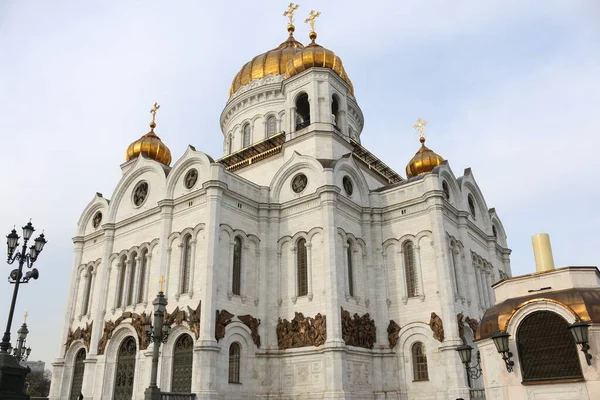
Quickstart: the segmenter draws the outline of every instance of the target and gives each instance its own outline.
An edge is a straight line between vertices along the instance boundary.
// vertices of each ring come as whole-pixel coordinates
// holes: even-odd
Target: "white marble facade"
[[[171,390],[173,347],[179,334],[194,336],[191,391],[200,399],[453,399],[470,396],[464,371],[455,349],[461,342],[455,316],[460,313],[478,320],[495,299],[491,284],[511,274],[506,235],[496,211],[488,207],[470,168],[457,178],[447,162],[427,174],[391,184],[372,161],[355,153],[363,125],[363,114],[345,82],[329,69],[313,68],[287,79],[275,75],[246,85],[229,99],[221,117],[225,155],[266,139],[272,132],[274,116],[276,132],[285,132],[285,141],[277,153],[233,171],[191,146],[170,168],[142,155],[121,165],[123,175],[109,199],[97,193],[81,215],[74,240],[74,258],[60,350],[54,365],[50,399],[67,399],[72,393],[75,357],[81,347],[87,352],[81,392],[86,399],[112,399],[118,346],[130,335],[141,345],[129,318],[114,329],[103,354],[97,354],[106,321],[115,321],[125,312],[150,314],[161,276],[165,275],[168,310],[201,307],[197,340],[186,322],[173,328],[169,341],[161,348],[159,383],[163,391]],[[312,317],[320,313],[328,318],[324,345],[278,350],[276,330],[279,317],[291,320],[296,312]],[[373,349],[346,346],[342,337],[341,307],[353,314],[369,313],[378,329]],[[140,399],[150,380],[150,349],[137,351],[133,398]],[[311,125],[295,130],[295,100],[303,93],[309,96]],[[427,380],[415,380],[412,350],[415,343],[422,342],[427,362]],[[239,383],[228,383],[230,344],[239,343],[241,350]],[[297,247],[303,239],[307,249],[306,294],[299,289]],[[215,338],[215,310],[226,310],[235,316],[218,342]],[[250,329],[236,317],[249,314],[259,319],[260,348],[253,342]],[[237,242],[241,247],[240,290],[233,290],[233,252]],[[444,321],[444,341],[435,340],[429,324],[432,311]],[[84,339],[76,339],[65,349],[68,334],[93,322],[88,346]],[[407,282],[405,243],[412,243],[414,281]],[[401,327],[397,344],[390,349],[387,330],[390,319]],[[147,197],[136,207],[132,190],[142,181],[147,183]],[[295,193],[292,181],[299,173],[307,176],[305,187]],[[197,169],[197,181],[188,189],[184,180],[189,170]],[[335,95],[340,111],[332,118],[331,103]],[[352,194],[344,189],[343,178],[352,182]],[[250,123],[250,139],[242,137],[245,124]],[[169,133],[160,131],[156,131],[168,143]],[[102,219],[96,228],[94,220],[101,212]],[[118,293],[122,278],[124,293]]]

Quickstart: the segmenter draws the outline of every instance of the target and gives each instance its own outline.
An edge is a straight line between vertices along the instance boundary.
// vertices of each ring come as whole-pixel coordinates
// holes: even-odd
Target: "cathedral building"
[[[152,345],[144,331],[152,316],[152,303],[165,277],[164,294],[168,301],[165,317],[171,328],[167,342],[160,347],[159,388],[167,393],[195,393],[197,399],[466,399],[482,385],[481,379],[470,389],[456,347],[472,340],[480,318],[495,301],[491,285],[511,275],[505,230],[494,208],[489,208],[470,168],[457,177],[447,161],[426,146],[422,134],[414,157],[408,161],[404,178],[361,144],[364,117],[340,56],[318,43],[312,11],[310,37],[306,45],[294,38],[293,7],[289,8],[288,36],[281,44],[244,64],[235,76],[220,121],[223,137],[223,157],[216,159],[191,146],[173,163],[169,149],[157,133],[167,140],[169,132],[160,132],[154,120],[159,105],[155,105],[149,132],[128,146],[120,180],[109,199],[96,192],[78,220],[71,280],[58,357],[54,363],[50,399],[142,399],[150,380]],[[424,120],[414,126],[422,133]]]

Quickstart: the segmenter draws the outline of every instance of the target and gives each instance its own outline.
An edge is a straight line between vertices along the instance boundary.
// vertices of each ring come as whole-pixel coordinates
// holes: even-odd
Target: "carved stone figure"
[[[457,322],[458,326],[459,336],[464,344],[466,344],[465,334],[464,329],[464,324],[463,320],[464,316],[463,313],[459,313],[458,315],[457,313]]]
[[[296,312],[293,321],[279,318],[277,327],[276,329],[279,349],[295,348],[309,346],[319,346],[325,343],[326,339],[326,317],[318,313],[315,318],[305,317],[301,312]]]
[[[261,344],[261,339],[258,331],[258,327],[261,323],[260,319],[255,318],[250,315],[243,315],[238,317],[251,331],[251,336],[254,342],[259,349]]]
[[[342,336],[346,344],[347,345],[372,349],[376,339],[376,329],[373,318],[372,320],[368,312],[361,317],[356,313],[351,317],[349,312],[341,308]]]
[[[221,339],[225,336],[225,331],[226,327],[231,321],[234,315],[225,310],[220,310],[222,311],[216,310],[216,314],[215,337],[218,342]]]
[[[199,334],[200,325],[201,307],[201,301],[199,301],[197,308],[194,310],[188,306],[188,324],[191,331],[194,332],[196,339],[198,339],[200,335]]]
[[[186,315],[184,310],[180,310],[178,306],[172,313],[167,313],[169,312],[165,310],[164,317],[164,323],[172,326],[173,325],[179,326],[182,325],[183,321],[186,321]]]
[[[105,322],[105,325],[103,330],[103,334],[101,338],[98,343],[98,345],[97,354],[100,355],[104,354],[105,348],[108,341],[112,336],[112,334],[116,326],[116,324],[111,320]]]
[[[444,338],[444,332],[443,323],[440,317],[434,312],[432,312],[431,315],[430,322],[429,324],[433,332],[433,337],[437,340],[441,342],[443,342]]]
[[[77,340],[81,340],[89,352],[89,346],[90,346],[93,323],[86,323],[85,328],[78,327],[74,332],[69,328],[66,344],[65,342],[65,355],[68,350],[73,342]]]
[[[465,319],[465,321],[469,326],[473,332],[474,336],[478,327],[479,323],[476,319],[473,319],[467,316]]]
[[[399,333],[401,329],[401,328],[394,320],[390,320],[389,323],[387,330],[388,334],[388,338],[390,349],[393,349],[396,345],[398,341],[399,337]]]
[[[140,350],[147,350],[149,343],[148,338],[146,332],[146,325],[151,323],[150,315],[149,317],[144,311],[141,315],[136,314],[132,314],[132,325],[135,330],[137,334],[140,345]]]

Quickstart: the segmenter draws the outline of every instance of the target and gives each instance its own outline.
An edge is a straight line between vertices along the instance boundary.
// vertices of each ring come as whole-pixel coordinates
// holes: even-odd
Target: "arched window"
[[[446,200],[450,200],[450,191],[448,185],[446,181],[443,181],[442,184],[442,188],[444,195],[446,199]]]
[[[191,257],[191,235],[187,234],[184,238],[183,243],[182,255],[183,261],[182,265],[181,278],[181,287],[180,294],[189,293],[190,279]]]
[[[406,241],[403,245],[403,253],[404,261],[405,277],[407,293],[407,297],[416,297],[418,292],[417,277],[417,273],[415,263],[414,247],[412,241]]]
[[[468,196],[468,204],[470,212],[473,218],[475,219],[476,216],[475,203],[473,196],[470,193]]]
[[[277,131],[276,124],[276,118],[275,116],[272,116],[268,117],[266,125],[267,131],[267,137],[270,137],[276,134],[276,129]]]
[[[131,258],[128,287],[127,298],[127,305],[133,305],[134,294],[136,277],[137,261],[137,253],[132,253]]]
[[[227,139],[227,144],[228,152],[231,153],[233,152],[233,136],[234,135],[230,134]]]
[[[353,270],[352,249],[352,243],[349,239],[347,242],[347,258],[348,266],[347,264],[348,272],[348,292],[350,296],[354,296],[354,283]]]
[[[127,260],[125,256],[121,260],[119,270],[119,277],[117,291],[117,302],[116,307],[120,307],[123,305],[124,299],[123,300],[125,286],[126,270]]]
[[[86,278],[84,290],[84,295],[82,309],[82,315],[87,315],[87,314],[89,310],[89,305],[92,287],[93,269],[94,268],[90,266],[86,271]]]
[[[310,125],[310,108],[307,94],[303,92],[296,100],[296,130],[299,130],[309,125]]]
[[[340,123],[339,118],[339,101],[337,96],[333,94],[332,98],[331,107],[331,113],[332,125],[333,125],[335,129],[339,130]]]
[[[422,342],[417,342],[412,345],[413,380],[415,381],[424,381],[428,380],[428,373],[427,358],[426,354],[425,347]]]
[[[86,358],[86,353],[84,349],[80,349],[75,356],[75,360],[73,370],[73,375],[69,400],[76,400],[80,397],[81,393],[84,373],[85,367],[84,361]]]
[[[193,340],[191,336],[187,334],[182,334],[177,340],[174,346],[173,357],[172,382],[170,391],[178,393],[191,393],[192,374],[193,354]]]
[[[240,383],[240,357],[241,349],[239,343],[235,342],[236,343],[232,343],[229,349],[229,380],[228,378],[229,383]]]
[[[251,132],[250,124],[248,123],[244,125],[243,132],[243,140],[242,147],[245,148],[251,145],[251,135],[250,130]]]
[[[242,259],[242,242],[240,237],[236,236],[234,240],[233,253],[233,265],[232,288],[232,293],[235,295],[241,295],[241,281]]]
[[[145,298],[145,285],[147,272],[148,254],[148,250],[144,249],[141,253],[140,269],[139,274],[139,284],[137,298],[137,303],[142,303]]]
[[[117,356],[117,360],[116,371],[114,375],[114,388],[113,399],[132,399],[134,378],[136,374],[135,367],[136,363],[137,349],[136,341],[132,336],[128,336],[122,343],[119,348]]]
[[[306,240],[302,238],[298,240],[296,248],[297,264],[297,296],[304,296],[308,294],[308,274],[307,255]]]
[[[567,321],[557,314],[549,311],[537,311],[525,317],[518,327],[516,339],[523,379],[524,382],[583,378],[582,372],[576,345],[569,330]]]
[[[497,230],[495,225],[492,225],[492,231],[494,238],[497,238],[498,236]]]

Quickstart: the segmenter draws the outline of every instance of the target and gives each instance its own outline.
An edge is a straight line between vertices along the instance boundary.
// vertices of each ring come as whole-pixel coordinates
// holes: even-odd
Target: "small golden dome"
[[[162,163],[163,164],[169,166],[172,159],[170,150],[153,131],[156,126],[155,122],[150,122],[151,131],[144,135],[139,139],[129,145],[126,152],[126,160],[128,161],[137,157],[142,153],[145,153],[150,158]]]
[[[341,60],[334,52],[314,43],[317,36],[315,32],[311,31],[310,36],[312,43],[307,46],[302,50],[297,52],[292,59],[288,61],[285,76],[286,79],[313,67],[328,68],[332,70],[339,76],[349,85],[351,94],[354,95],[354,90],[353,85],[344,68]]]
[[[289,24],[288,27],[289,36],[287,40],[282,43],[276,48],[268,51],[255,57],[244,65],[236,75],[232,83],[229,93],[230,96],[235,93],[238,89],[254,80],[260,79],[270,75],[281,75],[285,73],[288,61],[299,51],[305,47],[292,36],[295,29],[294,24]]]
[[[425,138],[420,136],[421,147],[407,165],[406,168],[407,179],[413,177],[431,172],[435,167],[441,164],[445,160],[440,156],[425,146]]]

